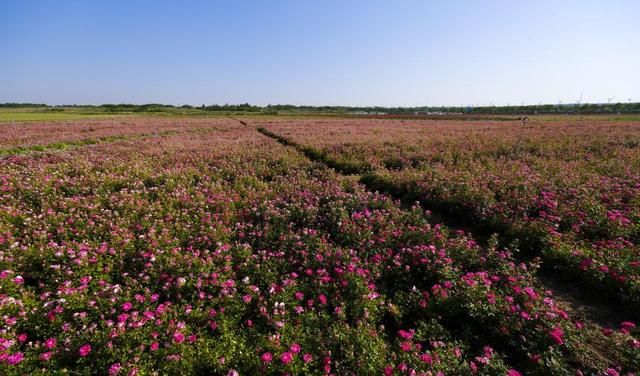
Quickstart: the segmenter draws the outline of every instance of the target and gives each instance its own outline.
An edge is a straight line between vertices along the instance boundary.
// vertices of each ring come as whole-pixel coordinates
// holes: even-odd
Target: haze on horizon
[[[636,18],[640,11],[639,1],[473,1],[443,2],[415,1],[253,1],[221,2],[195,1],[184,4],[168,1],[28,1],[8,0],[0,2],[0,102],[29,102],[55,104],[154,103],[201,105],[229,103],[319,105],[387,106],[525,104],[575,102],[584,93],[582,102],[640,101],[640,24]]]

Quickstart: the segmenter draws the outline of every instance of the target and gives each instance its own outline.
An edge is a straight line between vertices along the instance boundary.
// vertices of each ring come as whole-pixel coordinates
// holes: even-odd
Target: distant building
[[[385,115],[388,113],[384,112],[377,112],[359,111],[351,111],[353,112],[348,112],[349,115]]]

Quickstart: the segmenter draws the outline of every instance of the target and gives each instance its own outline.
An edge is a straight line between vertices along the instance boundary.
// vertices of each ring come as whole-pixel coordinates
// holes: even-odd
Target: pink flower
[[[28,335],[26,333],[22,333],[17,336],[17,338],[20,343],[24,343],[28,338]]]
[[[285,352],[281,355],[281,359],[282,363],[286,365],[290,363],[293,359],[293,354],[290,352]]]
[[[320,294],[318,297],[319,302],[323,305],[326,305],[327,303],[327,298],[324,294]]]
[[[266,363],[270,363],[272,361],[273,357],[272,353],[268,352],[266,352],[262,354],[261,358],[262,362]]]
[[[159,346],[159,343],[157,342],[153,342],[150,346],[151,351],[155,351],[158,350]]]
[[[627,321],[621,323],[621,331],[626,334],[629,334],[632,330],[636,328],[636,327],[635,323]]]
[[[605,372],[604,374],[607,376],[619,376],[619,372],[616,370],[612,368],[608,368]]]
[[[412,331],[398,330],[398,336],[404,339],[410,339],[413,337],[413,333]]]
[[[115,363],[111,365],[108,372],[109,376],[113,376],[117,375],[121,368],[121,364],[119,363]]]
[[[428,364],[432,364],[432,356],[430,354],[426,353],[425,353],[420,356],[421,361]]]
[[[178,344],[182,343],[184,341],[185,337],[181,332],[175,332],[173,336],[173,341]]]
[[[296,354],[300,352],[301,350],[301,346],[299,344],[295,343],[293,343],[292,345],[291,343],[290,350],[291,352]]]
[[[51,349],[55,348],[57,343],[57,342],[56,338],[53,338],[53,337],[46,340],[45,343],[46,348]]]
[[[303,355],[303,361],[306,363],[308,363],[312,361],[313,360],[313,356],[311,354],[307,353]]]
[[[526,295],[531,299],[536,299],[538,296],[534,289],[530,287],[525,287],[523,290]]]
[[[583,271],[588,269],[593,263],[593,259],[589,258],[587,258],[580,262],[579,267]]]
[[[45,352],[41,354],[40,353],[39,359],[43,361],[49,361],[53,355],[53,352],[49,351],[50,352]]]
[[[549,335],[555,343],[560,345],[564,343],[564,331],[559,327],[554,327],[549,333]]]
[[[302,301],[304,298],[304,294],[301,292],[299,291],[295,293],[295,299],[299,301]]]
[[[81,357],[85,357],[91,352],[91,348],[92,349],[90,344],[86,344],[82,346],[81,346],[79,350],[79,353]]]
[[[132,303],[128,302],[125,302],[122,306],[122,310],[126,312],[130,310],[132,307]]]
[[[9,365],[16,365],[23,361],[24,357],[24,354],[21,352],[16,352],[16,353],[9,355],[6,360]]]
[[[509,369],[507,372],[507,376],[521,376],[521,373],[518,371],[514,369]]]

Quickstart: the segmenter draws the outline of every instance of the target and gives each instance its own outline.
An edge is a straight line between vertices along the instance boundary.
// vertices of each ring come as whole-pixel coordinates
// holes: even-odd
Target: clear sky
[[[146,103],[195,104],[249,103],[253,104],[370,105],[403,106],[426,105],[525,104],[575,102],[584,93],[583,102],[640,100],[640,0],[585,0],[486,1],[369,0],[214,1],[70,0],[60,1],[0,0],[0,102],[41,102],[54,104]]]

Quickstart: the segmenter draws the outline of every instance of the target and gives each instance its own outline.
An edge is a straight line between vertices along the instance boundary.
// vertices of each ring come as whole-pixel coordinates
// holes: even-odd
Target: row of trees
[[[47,107],[47,105],[46,104],[26,103],[0,103],[0,108],[32,108],[43,107]]]
[[[181,110],[219,112],[283,113],[289,112],[306,113],[363,113],[378,114],[382,113],[391,114],[437,113],[496,114],[585,114],[618,113],[623,114],[640,113],[640,103],[575,104],[511,106],[452,106],[392,107],[384,107],[314,106],[278,105],[257,106],[246,103],[242,104],[208,105],[194,106],[188,105],[178,106],[152,103],[139,105],[135,104],[105,104],[97,106],[70,105],[60,106],[49,106],[45,104],[23,103],[3,103],[0,107],[11,108],[26,107],[30,108],[41,107],[49,109],[69,107],[78,108],[98,109],[109,112],[163,112]]]

